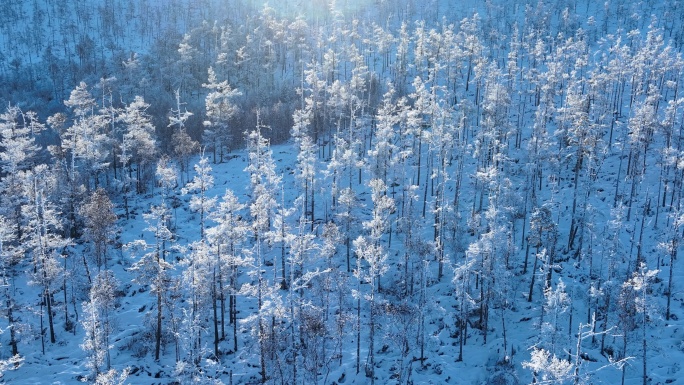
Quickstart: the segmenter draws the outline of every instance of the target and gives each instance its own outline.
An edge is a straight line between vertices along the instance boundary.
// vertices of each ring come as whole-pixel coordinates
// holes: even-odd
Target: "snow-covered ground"
[[[638,198],[618,237],[619,253],[615,257],[617,267],[608,266],[610,258],[608,247],[614,216],[614,195],[618,193],[626,200],[629,184],[625,177],[627,154],[616,143],[628,141],[626,129],[622,135],[616,128],[615,144],[606,146],[586,199],[587,220],[593,227],[585,234],[583,254],[576,256],[565,248],[570,230],[575,189],[572,165],[561,163],[555,180],[543,179],[539,202],[551,202],[558,231],[557,264],[553,269],[553,289],[562,281],[571,301],[559,316],[563,323],[557,342],[565,353],[558,358],[571,358],[575,352],[579,324],[588,324],[596,306],[590,290],[604,283],[610,267],[623,272],[612,284],[620,286],[629,277],[624,274],[635,269],[634,260],[639,246],[649,269],[660,270],[648,293],[649,312],[646,333],[649,384],[684,384],[684,288],[684,268],[679,260],[674,264],[671,320],[664,319],[669,268],[669,254],[659,245],[668,240],[672,219],[661,203],[659,153],[653,150],[645,161],[647,172],[635,187]],[[544,294],[542,290],[543,273],[531,271],[536,250],[532,248],[526,274],[522,270],[527,250],[519,229],[529,227],[529,217],[515,219],[516,229],[507,290],[506,322],[499,307],[492,307],[486,343],[481,329],[470,327],[462,361],[457,361],[459,350],[458,330],[455,324],[459,308],[458,281],[451,280],[466,261],[466,251],[484,231],[476,229],[473,209],[478,204],[477,161],[470,151],[465,161],[461,197],[457,225],[458,240],[448,246],[444,277],[438,281],[438,265],[430,259],[425,288],[425,361],[420,362],[418,344],[412,341],[407,362],[412,384],[523,384],[532,382],[532,372],[522,365],[531,359],[532,347],[540,343],[540,324]],[[126,220],[121,198],[115,198],[119,235],[116,246],[110,250],[112,270],[122,285],[111,341],[111,366],[119,371],[130,367],[129,384],[167,384],[176,382],[174,345],[166,342],[159,362],[140,345],[154,343],[143,339],[146,315],[156,303],[147,286],[135,282],[131,268],[138,259],[122,246],[139,239],[154,240],[142,215],[161,202],[159,188],[141,196],[135,195],[131,204],[131,218]],[[81,348],[86,333],[80,323],[73,334],[58,323],[57,343],[41,348],[39,310],[40,290],[23,278],[16,282],[18,297],[33,305],[22,310],[19,351],[24,360],[19,368],[5,372],[2,381],[9,384],[72,384],[88,378],[87,356]],[[222,356],[220,365],[203,364],[206,371],[217,370],[215,377],[227,384],[258,383],[259,366],[258,347],[247,323],[239,322],[240,345],[237,353],[231,352],[232,340],[221,341]],[[330,361],[320,379],[320,384],[370,384],[362,367],[368,356],[368,310],[363,304],[360,350],[361,372],[356,374],[356,333],[351,323],[345,328],[341,358]],[[245,204],[251,203],[247,150],[235,150],[227,162],[212,165],[215,186],[206,193],[220,200],[228,188]],[[589,383],[620,384],[624,372],[610,365],[608,350],[600,351],[602,335],[581,340],[581,374]],[[394,377],[401,355],[391,334],[403,326],[388,316],[380,320],[375,340],[376,384],[398,383]],[[294,177],[298,153],[293,141],[271,147],[278,172],[283,177],[282,204],[291,208],[299,191]],[[180,185],[173,193],[182,204],[172,212],[176,246],[187,246],[200,238],[198,214],[189,209],[190,195],[181,193]],[[530,158],[527,148],[532,126],[523,128],[523,145],[508,154],[515,165],[507,165],[513,192],[523,199],[528,175],[523,166]],[[323,174],[330,160],[328,155],[317,160],[316,242],[320,243],[331,191],[331,179]],[[385,234],[382,244],[387,247],[389,268],[382,278],[387,291],[381,294],[390,299],[392,287],[401,275],[404,246],[394,223],[392,244]],[[624,384],[642,384],[641,336],[639,331],[630,334]],[[370,219],[373,205],[368,185],[371,173],[364,170],[361,183],[351,183],[362,204],[354,213],[359,228],[355,235],[364,234],[359,224]],[[345,272],[344,246],[340,245],[333,263],[349,282],[341,312],[356,313],[354,274]],[[617,311],[610,313],[604,344],[616,353],[623,345]],[[634,26],[645,35],[648,15],[640,14],[642,9],[659,10],[669,3],[641,2],[632,4]],[[239,321],[256,312],[256,299],[243,296],[238,303]],[[415,17],[449,14],[452,4],[440,1],[434,11],[418,6]],[[169,255],[176,276],[183,272],[187,251],[171,251]],[[433,216],[427,215],[417,227],[425,241],[433,240]],[[577,13],[585,9],[584,15],[598,14],[601,4],[576,4]],[[532,302],[528,302],[531,274],[538,274]],[[326,261],[314,260],[305,269],[326,268]],[[238,281],[242,284],[253,283],[253,277],[243,271]],[[277,247],[267,250],[267,260],[281,253]],[[447,166],[449,175],[455,177],[457,160]],[[87,251],[85,244],[73,247],[76,256]],[[523,5],[510,13],[521,19]],[[407,324],[414,329],[419,321],[416,315]],[[447,195],[453,196],[455,187],[450,179]],[[654,139],[655,146],[663,146],[664,137]],[[79,304],[68,312],[83,312]],[[135,42],[130,46],[141,48],[145,42]],[[422,163],[424,173],[435,172]],[[466,17],[473,5],[461,10]],[[8,339],[6,334],[2,338],[5,351]],[[212,345],[208,333],[203,343]],[[553,171],[542,169],[544,177]],[[491,7],[502,15],[502,8]],[[287,290],[279,293],[286,300]],[[651,207],[644,207],[650,197]],[[435,195],[427,194],[431,203]],[[294,215],[290,223],[296,228]],[[629,99],[622,106],[628,109]]]

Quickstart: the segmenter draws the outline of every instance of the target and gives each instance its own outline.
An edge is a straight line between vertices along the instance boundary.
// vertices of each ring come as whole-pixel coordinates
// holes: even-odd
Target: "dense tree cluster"
[[[529,369],[531,380],[552,383],[587,381],[600,367],[613,366],[649,381],[649,337],[659,325],[677,319],[675,270],[684,220],[682,197],[684,175],[683,20],[679,2],[606,4],[585,20],[579,9],[591,4],[532,2],[514,10],[503,1],[487,2],[465,18],[439,17],[411,2],[387,1],[370,10],[347,14],[332,3],[321,18],[308,18],[315,5],[292,16],[270,7],[253,9],[238,1],[223,20],[208,21],[222,5],[207,1],[174,1],[165,15],[152,3],[111,0],[94,9],[79,0],[58,8],[51,1],[36,2],[30,12],[35,31],[0,22],[8,37],[24,31],[27,41],[0,40],[0,44],[26,47],[26,64],[0,55],[0,82],[13,86],[12,101],[0,116],[0,288],[4,354],[1,369],[15,368],[27,350],[47,351],[78,334],[87,359],[85,378],[94,383],[121,383],[129,372],[117,373],[112,348],[166,364],[165,376],[186,383],[233,383],[232,369],[249,361],[242,383],[328,383],[334,368],[345,365],[371,382],[410,384],[415,373],[433,365],[443,344],[458,346],[457,363],[477,344],[495,352],[491,378]],[[125,296],[146,292],[149,296],[135,334],[113,342]],[[214,168],[233,161],[238,147],[246,160],[244,190],[217,189]],[[272,145],[284,141],[294,163],[279,167]],[[511,338],[512,322],[532,322],[530,338]],[[1,18],[30,9],[12,1],[0,6]],[[126,234],[128,224],[144,220],[144,234]],[[382,354],[394,360],[385,374],[378,370]],[[125,29],[114,10],[124,9],[131,24]],[[44,42],[44,23],[60,31]],[[149,51],[125,55],[123,48],[147,47]],[[663,298],[667,308],[652,308],[652,298]],[[622,365],[632,357],[640,358],[641,367]],[[68,24],[70,6],[80,23]],[[31,96],[52,100],[44,108]],[[588,349],[603,355],[588,360]],[[643,18],[637,11],[659,12]]]

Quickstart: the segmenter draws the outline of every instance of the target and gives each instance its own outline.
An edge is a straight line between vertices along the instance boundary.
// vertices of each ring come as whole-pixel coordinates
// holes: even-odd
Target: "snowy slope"
[[[516,233],[512,264],[505,325],[497,309],[493,309],[486,344],[480,329],[470,327],[463,360],[458,362],[459,343],[456,322],[460,298],[457,294],[458,281],[452,282],[454,271],[466,262],[468,246],[478,240],[479,231],[473,231],[473,209],[478,203],[477,158],[468,156],[464,161],[464,176],[459,213],[449,213],[460,218],[457,229],[460,239],[449,247],[444,277],[438,281],[437,263],[431,262],[426,273],[425,298],[425,361],[418,360],[420,353],[413,342],[407,357],[412,384],[522,384],[532,382],[532,372],[522,365],[531,358],[531,348],[540,342],[539,327],[543,305],[542,272],[530,272],[535,251],[532,247],[527,274],[522,274],[526,250],[520,233]],[[569,237],[575,181],[570,165],[557,165],[559,180],[544,179],[539,201],[552,202],[559,235],[557,264],[554,268],[554,289],[562,279],[572,302],[561,316],[564,323],[560,339],[568,357],[574,354],[579,323],[588,323],[595,308],[590,290],[597,277],[605,277],[609,268],[606,242],[609,237],[617,181],[621,183],[619,194],[625,198],[629,192],[625,174],[626,153],[615,144],[606,148],[594,181],[588,188],[586,206],[594,228],[584,241],[593,246],[577,256],[563,246]],[[635,246],[638,242],[649,268],[660,270],[650,292],[648,303],[652,308],[646,329],[650,384],[684,383],[681,366],[684,360],[684,293],[680,285],[684,280],[684,267],[679,263],[673,267],[672,319],[665,320],[664,315],[669,269],[669,257],[658,244],[667,240],[672,222],[664,208],[656,215],[656,207],[661,198],[658,154],[652,151],[645,161],[647,172],[636,187],[639,198],[619,235],[620,253],[617,258],[620,271],[634,271]],[[138,384],[168,384],[176,380],[174,374],[175,360],[172,343],[165,344],[161,360],[155,362],[150,352],[141,348],[145,314],[154,306],[154,299],[146,285],[133,282],[134,274],[130,269],[137,259],[121,245],[140,239],[154,242],[142,215],[160,202],[160,189],[133,198],[131,219],[126,221],[121,199],[116,199],[120,233],[116,248],[110,252],[114,273],[122,284],[111,343],[112,365],[117,371],[129,367],[133,372],[125,383]],[[41,350],[39,324],[40,291],[23,278],[16,284],[18,296],[33,307],[23,310],[20,351],[25,360],[18,369],[5,372],[2,381],[13,384],[72,384],[86,378],[89,372],[81,346],[86,332],[79,323],[72,334],[59,325],[58,343],[47,345],[45,355]],[[239,323],[241,341],[238,353],[225,354],[219,367],[206,363],[203,367],[225,383],[258,383],[259,362],[257,344],[246,323]],[[224,164],[212,164],[215,183],[207,195],[221,199],[227,188],[234,191],[242,203],[249,204],[248,152],[238,149]],[[344,330],[341,360],[331,360],[320,380],[324,384],[365,384],[371,382],[362,369],[356,374],[356,333],[351,324]],[[376,340],[376,384],[395,383],[393,376],[401,356],[392,333],[402,334],[401,325],[387,316],[379,324]],[[581,342],[582,359],[581,374],[592,374],[591,383],[617,384],[621,381],[622,371],[610,366],[608,355],[600,349],[601,335],[594,340],[590,337]],[[283,178],[283,203],[290,208],[299,192],[294,176],[297,160],[295,143],[291,142],[271,147],[278,172]],[[176,245],[185,246],[199,239],[198,216],[188,208],[190,196],[181,194],[180,188],[173,193],[183,203],[175,212]],[[386,287],[385,298],[394,299],[393,286],[401,275],[404,235],[394,232],[391,247],[386,235],[381,242],[388,247],[389,267],[382,280]],[[532,127],[524,127],[523,146],[508,153],[517,165],[507,166],[515,193],[524,196],[527,179],[523,165],[529,161],[528,138]],[[330,179],[322,174],[330,160],[318,157],[318,198],[315,234],[321,243],[326,204],[332,188]],[[363,205],[354,212],[361,235],[360,222],[369,220],[372,213],[371,192],[366,184],[373,176],[364,170],[361,183],[353,182],[353,189]],[[641,340],[630,336],[625,384],[641,384]],[[633,15],[634,25],[626,26],[645,31],[648,24],[644,9],[665,14],[668,3],[640,2],[625,10]],[[467,17],[470,10],[455,9],[448,2],[440,2],[433,15],[428,7],[418,7],[416,18],[462,12]],[[609,325],[615,327],[605,338],[605,344],[616,351],[621,345],[620,324],[613,313]],[[360,358],[363,363],[368,355],[367,311],[364,304],[361,334]],[[255,312],[257,305],[253,298],[241,298],[239,312],[241,320]],[[186,251],[172,251],[169,255],[177,275],[183,273]],[[420,219],[421,237],[429,242],[433,239],[432,216]],[[354,281],[354,276],[345,272],[344,249],[340,244],[334,263],[350,282]],[[599,5],[588,2],[575,6],[584,15],[600,14]],[[351,283],[341,312],[356,312],[356,301],[352,296]],[[531,276],[538,273],[533,302],[527,301]],[[252,283],[253,279],[243,271],[239,279],[241,284]],[[493,15],[508,14],[506,9],[496,6],[491,8]],[[276,258],[280,250],[276,247],[267,251],[267,259]],[[307,268],[326,268],[324,261],[315,260]],[[85,244],[73,247],[76,256],[87,251]],[[515,221],[518,230],[530,224],[518,217]],[[448,168],[449,175],[457,175],[455,160]],[[226,353],[232,348],[229,340],[220,344]],[[523,5],[510,13],[521,19]],[[621,276],[612,284],[620,286],[629,276]],[[663,137],[654,140],[654,146],[663,147]],[[418,321],[415,317],[406,323],[414,329]],[[627,131],[615,141],[627,141]],[[646,198],[652,199],[652,207],[645,207]],[[448,194],[453,196],[455,187],[450,184]],[[83,312],[78,303],[71,311]],[[557,121],[550,124],[551,132],[557,128]],[[423,173],[433,172],[423,163]],[[477,315],[471,315],[471,323],[477,323]],[[550,23],[560,25],[560,18],[555,18]],[[629,108],[629,100],[624,100],[625,111]],[[278,294],[286,300],[288,291]],[[3,335],[3,347],[7,346],[7,337]],[[295,215],[290,222],[296,228]]]

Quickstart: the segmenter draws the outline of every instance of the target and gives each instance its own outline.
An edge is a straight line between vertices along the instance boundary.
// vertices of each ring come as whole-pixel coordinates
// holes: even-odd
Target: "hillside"
[[[684,179],[683,16],[679,2],[514,2],[503,0],[457,5],[451,2],[363,1],[273,5],[238,1],[75,1],[66,6],[47,0],[3,3],[0,73],[5,109],[0,117],[0,255],[2,260],[0,381],[15,384],[151,384],[391,384],[678,384],[684,359],[684,268],[678,263],[684,227],[681,184]]]

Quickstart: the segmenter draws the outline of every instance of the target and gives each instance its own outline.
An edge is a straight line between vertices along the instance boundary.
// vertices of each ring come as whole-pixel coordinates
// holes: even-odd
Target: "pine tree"
[[[15,174],[19,171],[28,169],[32,166],[39,149],[35,142],[36,137],[45,129],[44,125],[38,121],[37,116],[34,112],[30,111],[25,113],[15,106],[10,105],[4,113],[0,114],[0,136],[1,140],[0,144],[4,150],[0,155],[0,163],[4,172],[9,175]]]

